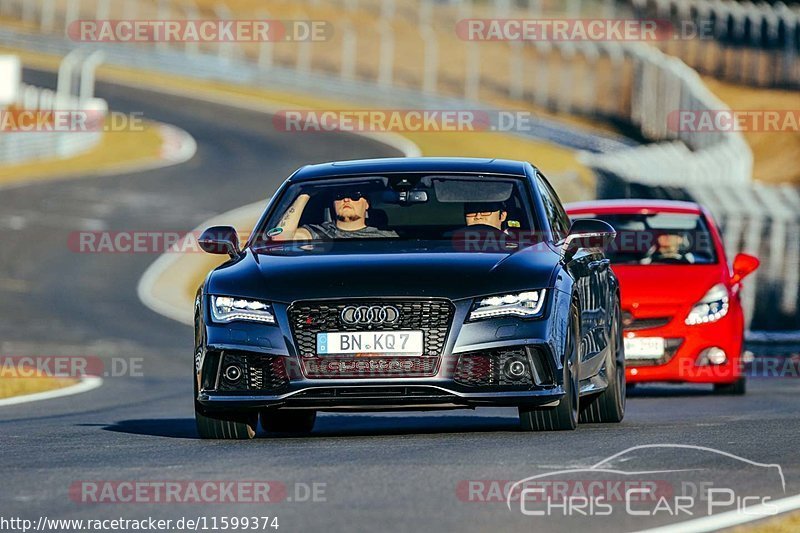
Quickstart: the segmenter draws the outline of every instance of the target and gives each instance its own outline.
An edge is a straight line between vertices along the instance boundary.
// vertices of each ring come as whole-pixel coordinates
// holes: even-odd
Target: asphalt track
[[[713,453],[681,448],[634,449],[615,462],[616,467],[636,466],[635,471],[678,470],[685,472],[639,475],[638,479],[696,481],[699,474],[743,493],[777,497],[800,493],[797,398],[800,388],[796,379],[752,379],[747,397],[712,397],[706,388],[645,387],[629,398],[626,420],[620,425],[583,425],[575,432],[535,434],[519,432],[514,409],[486,409],[429,413],[321,414],[312,437],[266,437],[247,442],[200,441],[195,434],[191,397],[192,329],[147,310],[136,297],[136,283],[155,256],[148,254],[84,254],[72,252],[67,244],[70,232],[84,230],[187,231],[213,215],[268,196],[288,173],[302,164],[335,159],[397,155],[384,145],[357,136],[328,134],[303,137],[273,131],[269,117],[208,104],[100,83],[97,92],[118,111],[144,111],[146,117],[177,125],[192,134],[199,144],[196,158],[180,166],[127,175],[33,185],[0,192],[0,352],[4,355],[85,355],[141,361],[142,376],[108,377],[101,389],[71,397],[0,409],[0,513],[1,517],[104,518],[278,516],[281,531],[416,531],[518,531],[634,530],[689,518],[660,511],[655,518],[635,516],[618,509],[609,516],[584,517],[556,511],[545,517],[524,515],[513,505],[468,501],[463,489],[468,480],[514,480],[564,469],[587,467],[635,445],[668,443],[711,447],[757,462],[780,465],[786,481],[785,494],[772,471]],[[219,504],[79,503],[69,496],[70,486],[83,480],[273,480],[288,486],[288,499],[270,504]],[[52,75],[26,71],[26,82],[52,86]],[[311,502],[305,500],[303,486],[324,483],[324,493]],[[610,479],[613,474],[573,474],[572,479]]]

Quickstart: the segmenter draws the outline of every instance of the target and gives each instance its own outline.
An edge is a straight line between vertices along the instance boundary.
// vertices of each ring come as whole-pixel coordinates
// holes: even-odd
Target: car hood
[[[689,308],[702,298],[712,286],[724,281],[723,270],[720,265],[692,265],[686,266],[664,265],[616,265],[612,267],[619,280],[621,296],[621,304],[624,309],[632,312],[636,316],[664,316],[675,313],[680,309]]]
[[[221,266],[209,276],[207,293],[247,297],[288,303],[304,299],[376,297],[442,297],[456,299],[552,286],[551,277],[560,255],[546,247],[529,248],[506,253],[462,252],[446,248],[389,250],[367,253],[357,246],[339,250],[303,251],[299,245],[289,245],[276,248],[248,249],[239,259]]]

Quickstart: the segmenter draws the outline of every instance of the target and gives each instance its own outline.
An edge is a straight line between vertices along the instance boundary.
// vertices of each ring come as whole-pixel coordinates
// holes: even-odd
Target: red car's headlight
[[[728,313],[729,307],[729,294],[727,288],[724,284],[720,283],[711,288],[700,301],[695,304],[686,318],[685,323],[688,325],[695,325],[715,322],[722,318]]]

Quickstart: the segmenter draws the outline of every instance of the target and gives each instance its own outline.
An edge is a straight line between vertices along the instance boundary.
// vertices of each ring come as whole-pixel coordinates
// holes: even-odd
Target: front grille
[[[217,391],[254,391],[276,393],[282,392],[289,385],[289,379],[284,357],[230,352],[224,352],[219,371]],[[241,371],[241,376],[233,381],[227,377],[226,370],[233,365]]]
[[[626,331],[636,331],[661,327],[667,325],[672,319],[672,317],[635,318],[631,313],[625,312],[622,317],[623,325],[623,329]]]
[[[295,302],[287,311],[298,352],[301,357],[305,374],[310,377],[375,377],[375,371],[390,376],[423,376],[435,374],[438,362],[443,352],[455,308],[450,301],[441,299],[419,300],[388,300],[310,301]],[[372,356],[368,357],[332,356],[316,357],[316,335],[323,332],[353,332],[370,330],[390,331],[419,330],[423,332],[423,354],[419,357],[388,357]],[[367,325],[342,323],[340,316],[344,308],[352,305],[361,306],[392,305],[400,311],[400,317],[393,322]]]
[[[370,378],[393,377],[418,377],[431,376],[436,373],[438,358],[432,357],[332,357],[326,357],[302,358],[301,362],[305,376],[312,378]]]
[[[657,359],[648,359],[626,358],[626,366],[630,367],[653,366],[662,365],[667,363],[675,356],[683,341],[683,338],[666,338],[664,340],[665,348],[664,355]]]
[[[538,349],[532,349],[530,358],[524,347],[464,353],[460,354],[454,375],[454,381],[463,385],[471,387],[488,386],[526,386],[552,384],[553,380],[552,374]],[[521,375],[512,377],[508,372],[508,366],[514,361],[521,361],[524,365],[524,371]]]

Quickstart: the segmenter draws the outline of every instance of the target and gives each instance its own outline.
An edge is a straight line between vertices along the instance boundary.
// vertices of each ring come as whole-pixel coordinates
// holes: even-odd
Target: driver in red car
[[[688,245],[687,239],[682,235],[668,233],[664,233],[657,236],[657,244],[651,247],[647,252],[645,256],[639,263],[643,265],[648,265],[654,263],[666,262],[673,263],[686,263],[693,264],[695,261],[694,255],[687,251]]]

